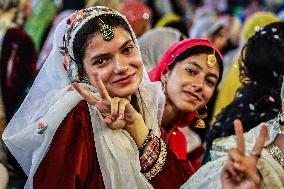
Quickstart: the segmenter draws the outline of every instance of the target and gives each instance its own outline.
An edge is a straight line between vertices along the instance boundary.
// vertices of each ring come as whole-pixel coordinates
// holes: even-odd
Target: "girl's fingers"
[[[247,168],[246,166],[245,168],[245,166],[238,163],[239,162],[235,162],[234,161],[233,166],[237,171],[245,172]]]
[[[113,121],[114,121],[116,120],[118,115],[119,107],[120,98],[116,97],[115,97],[111,99],[111,116]]]
[[[113,122],[109,125],[108,125],[110,129],[115,130],[121,129],[125,127],[126,125],[126,121],[124,120],[115,120],[117,121]]]
[[[97,71],[94,71],[93,74],[94,80],[96,87],[96,88],[98,91],[102,99],[104,100],[108,99],[109,101],[111,98],[108,92],[105,87],[105,86],[100,77]]]
[[[232,161],[228,160],[223,169],[228,175],[230,177],[236,178],[237,176],[237,172],[234,170],[233,163]]]
[[[127,105],[129,102],[127,99],[123,98],[119,101],[119,102],[118,117],[119,115],[118,119],[124,119],[125,110]]]
[[[241,163],[243,159],[243,157],[240,153],[238,149],[234,148],[232,148],[228,150],[229,159],[233,161],[234,162],[236,162]]]
[[[243,132],[243,128],[242,124],[240,120],[236,119],[235,121],[234,119],[234,126],[236,138],[237,148],[241,155],[244,155],[245,153],[245,145]]]
[[[260,155],[265,143],[265,141],[267,134],[268,130],[266,125],[262,125],[262,128],[261,128],[259,136],[256,143],[255,143],[254,147],[252,151],[252,156],[258,156]],[[256,157],[257,160],[260,157]]]
[[[76,82],[72,83],[72,85],[81,96],[88,102],[93,105],[95,105],[98,101],[98,99],[89,91],[82,87]]]

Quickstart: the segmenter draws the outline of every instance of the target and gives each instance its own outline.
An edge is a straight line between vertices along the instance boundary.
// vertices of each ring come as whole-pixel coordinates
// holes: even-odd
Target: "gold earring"
[[[205,119],[207,116],[207,106],[205,106],[203,111],[204,111],[203,113],[199,113],[198,111],[195,112],[197,119],[196,124],[195,122],[195,127],[198,128],[204,128],[206,127],[205,123],[203,119]]]
[[[84,75],[81,81],[83,83],[90,84],[90,82],[89,78],[85,75]]]

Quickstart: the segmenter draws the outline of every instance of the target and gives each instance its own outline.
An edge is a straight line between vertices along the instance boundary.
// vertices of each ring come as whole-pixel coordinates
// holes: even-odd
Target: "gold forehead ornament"
[[[110,41],[114,36],[114,28],[111,26],[107,24],[105,24],[99,17],[99,19],[102,23],[103,25],[101,31],[100,29],[101,33],[101,34],[104,40],[106,41]]]
[[[217,61],[217,59],[215,55],[215,49],[213,53],[214,54],[209,54],[207,57],[207,63],[208,67],[212,68],[213,67],[216,65]]]

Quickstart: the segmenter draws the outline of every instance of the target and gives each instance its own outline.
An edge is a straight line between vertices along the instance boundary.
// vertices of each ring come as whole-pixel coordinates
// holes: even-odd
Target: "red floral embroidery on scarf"
[[[38,125],[38,131],[39,129],[38,134],[44,134],[46,130],[48,127],[48,125],[46,125],[42,122],[39,122]]]

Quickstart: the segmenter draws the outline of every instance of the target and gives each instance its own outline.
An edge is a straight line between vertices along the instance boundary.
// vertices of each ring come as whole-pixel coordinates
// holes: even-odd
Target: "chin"
[[[111,97],[116,97],[125,98],[130,96],[134,94],[138,91],[138,87],[139,85],[135,86],[131,86],[124,88],[120,88],[115,91]]]
[[[178,105],[177,104],[177,108],[181,111],[185,113],[189,113],[194,112],[197,110],[198,110],[199,106],[196,106],[192,104],[187,103],[183,103]]]

